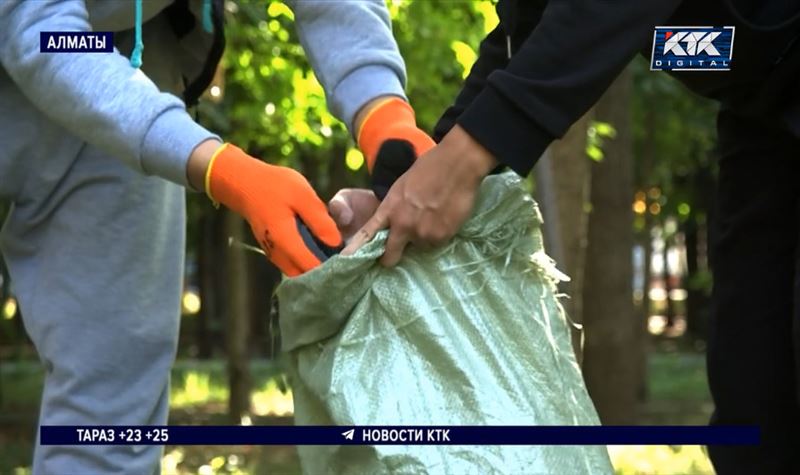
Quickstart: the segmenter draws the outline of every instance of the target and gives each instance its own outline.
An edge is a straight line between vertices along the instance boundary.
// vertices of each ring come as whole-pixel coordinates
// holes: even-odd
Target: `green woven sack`
[[[508,173],[484,179],[473,214],[450,244],[432,252],[409,247],[397,267],[386,269],[377,262],[386,241],[385,230],[353,256],[336,256],[309,273],[283,282],[278,290],[283,345],[288,354],[297,425],[598,425],[599,419],[587,393],[571,345],[568,325],[555,293],[558,274],[543,250],[540,212],[514,173]],[[614,473],[605,446],[447,446],[380,445],[374,446],[298,446],[303,471],[308,474],[603,474]]]

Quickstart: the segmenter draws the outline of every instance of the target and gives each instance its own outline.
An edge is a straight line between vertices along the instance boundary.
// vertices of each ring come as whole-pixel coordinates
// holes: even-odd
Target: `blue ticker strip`
[[[42,445],[758,445],[761,431],[755,426],[440,426],[125,426],[114,425],[110,426],[40,426],[40,440]]]

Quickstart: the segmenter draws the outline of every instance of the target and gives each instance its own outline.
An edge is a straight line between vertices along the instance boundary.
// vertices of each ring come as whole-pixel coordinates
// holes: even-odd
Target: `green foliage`
[[[326,108],[324,93],[312,71],[296,35],[291,10],[281,2],[244,1],[240,2],[227,2],[227,47],[222,63],[224,81],[219,102],[207,101],[201,106],[201,116],[211,128],[220,132],[226,139],[270,162],[296,167],[302,172],[306,162],[299,157],[306,155],[327,159],[331,151],[347,142],[349,136],[343,125],[332,117]]]
[[[227,139],[271,162],[296,167],[301,171],[311,163],[318,165],[332,159],[344,161],[345,156],[332,157],[331,152],[352,147],[352,140],[344,125],[331,115],[326,106],[324,92],[313,72],[296,35],[291,10],[281,1],[253,1],[227,2],[227,48],[223,59],[224,83],[220,100],[205,101],[200,107],[200,119]],[[493,13],[490,2],[417,1],[390,2],[394,33],[408,69],[408,92],[422,127],[430,128],[453,99],[476,56],[475,50]],[[350,166],[358,166],[358,161],[351,156]]]
[[[642,180],[668,185],[676,175],[686,175],[699,165],[707,165],[710,160],[710,154],[716,139],[715,117],[718,107],[717,103],[692,93],[678,81],[666,74],[649,71],[643,61],[634,61],[633,127],[636,155],[643,157],[652,157],[654,161],[650,176],[640,176]]]
[[[348,186],[365,186],[366,176],[363,157],[354,147],[354,141],[344,125],[330,114],[326,106],[324,92],[313,72],[296,35],[291,11],[282,1],[245,0],[226,3],[226,28],[227,46],[223,59],[217,97],[208,93],[198,108],[200,121],[228,141],[269,162],[294,167],[306,176],[319,191]],[[394,33],[407,67],[407,91],[421,127],[430,131],[447,106],[452,102],[476,56],[475,50],[488,28],[493,28],[497,21],[492,1],[476,1],[416,0],[389,3]],[[197,218],[209,211],[207,200],[201,195],[191,195],[189,203],[189,243],[195,242]]]
[[[702,292],[706,297],[710,297],[713,286],[713,276],[710,270],[704,269],[696,272],[690,276],[686,284],[686,287],[691,290],[696,290]]]
[[[692,93],[677,80],[667,74],[650,71],[645,61],[638,57],[633,66],[634,82],[632,119],[636,173],[636,182],[641,190],[656,186],[661,190],[660,203],[663,215],[676,215],[685,220],[692,216],[705,214],[705,210],[698,201],[697,193],[704,193],[709,190],[698,190],[693,178],[699,170],[714,170],[713,150],[716,139],[716,121],[717,103]]]
[[[498,23],[492,2],[484,1],[455,2],[444,0],[415,0],[389,3],[393,19],[393,31],[406,64],[408,76],[407,92],[410,100],[416,111],[418,122],[423,129],[430,131],[444,111],[453,101],[477,56],[478,45],[488,31]]]
[[[364,160],[346,127],[328,112],[323,90],[308,62],[295,30],[293,12],[282,1],[243,0],[226,3],[226,32],[227,44],[215,95],[208,93],[198,107],[199,121],[228,141],[269,162],[292,167],[304,174],[325,199],[338,188],[364,186],[367,182]],[[415,0],[388,3],[395,37],[407,67],[407,91],[421,127],[430,131],[447,106],[452,102],[476,56],[475,50],[487,30],[497,24],[493,3],[488,1]],[[188,234],[191,251],[197,239],[199,217],[212,211],[203,195],[191,194],[188,203]]]
[[[616,137],[617,132],[613,125],[607,122],[593,121],[587,130],[587,137],[586,154],[594,161],[601,161],[604,157],[604,153],[602,147],[605,139],[608,138],[612,139]]]

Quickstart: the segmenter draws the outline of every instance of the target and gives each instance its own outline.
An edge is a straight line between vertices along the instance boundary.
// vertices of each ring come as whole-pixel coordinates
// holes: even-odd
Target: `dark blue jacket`
[[[477,60],[454,104],[447,110],[436,126],[434,138],[438,141],[456,122],[506,165],[522,175],[527,175],[547,146],[566,132],[598,99],[636,54],[651,55],[654,26],[736,26],[731,72],[674,72],[676,77],[697,93],[719,100],[747,114],[777,114],[800,136],[800,80],[800,47],[794,42],[800,32],[800,2],[790,0],[500,0],[497,7],[501,22],[482,42]]]

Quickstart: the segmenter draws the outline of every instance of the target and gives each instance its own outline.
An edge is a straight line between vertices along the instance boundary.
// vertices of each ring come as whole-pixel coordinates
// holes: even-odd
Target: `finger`
[[[328,213],[327,207],[317,196],[312,190],[309,196],[300,200],[300,205],[295,207],[295,211],[313,234],[329,247],[339,247],[342,243],[342,239],[341,234],[334,220]]]
[[[282,265],[285,261],[287,270],[294,272],[295,276],[310,271],[322,263],[320,259],[314,255],[306,245],[298,230],[296,222],[292,219],[281,223],[280,227],[276,227],[276,235],[280,237],[280,241],[275,248],[273,262],[277,263],[280,258]]]
[[[350,242],[341,253],[343,255],[351,255],[354,253],[366,243],[372,240],[379,231],[389,226],[387,215],[383,209],[379,207],[373,216],[354,236]]]
[[[339,228],[342,229],[348,227],[352,222],[354,214],[351,206],[343,193],[344,190],[337,193],[328,203],[328,211]]]
[[[298,242],[302,243],[302,239],[299,234],[297,238],[278,233],[272,232],[266,227],[261,235],[257,233],[256,229],[252,229],[254,236],[259,243],[267,258],[271,262],[285,275],[292,277],[299,275],[303,272],[291,259],[284,250],[286,247]]]
[[[302,274],[303,272],[300,268],[295,265],[288,257],[282,254],[278,254],[270,258],[271,262],[281,271],[281,273],[289,277],[295,277]]]
[[[391,267],[397,264],[400,260],[405,249],[409,242],[410,236],[407,232],[401,229],[390,229],[388,237],[385,246],[384,253],[380,260],[381,264],[387,267]]]

